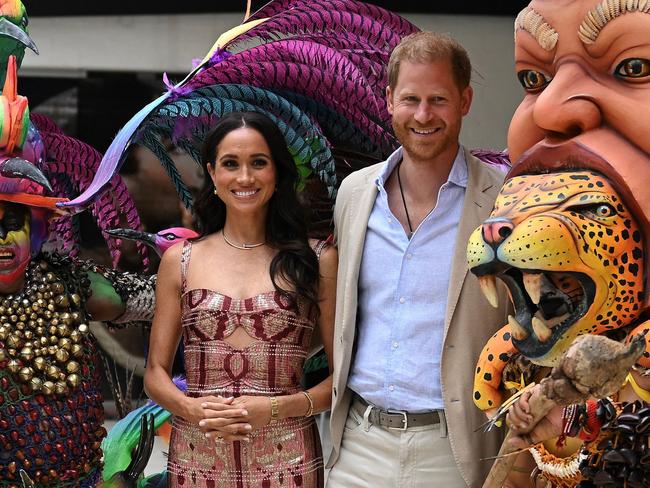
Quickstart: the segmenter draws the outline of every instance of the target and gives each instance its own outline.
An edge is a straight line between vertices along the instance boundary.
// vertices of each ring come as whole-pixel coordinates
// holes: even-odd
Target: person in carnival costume
[[[4,0],[0,5],[0,44],[7,68],[1,100],[2,124],[0,142],[2,149],[2,169],[0,173],[1,253],[0,268],[0,486],[18,486],[21,472],[39,486],[95,486],[99,480],[102,455],[100,444],[105,434],[96,347],[88,329],[89,319],[122,322],[152,319],[155,278],[124,274],[73,259],[78,252],[78,225],[74,216],[56,208],[56,204],[67,200],[71,193],[81,191],[89,184],[101,157],[94,149],[62,133],[50,119],[29,113],[27,99],[17,94],[17,68],[25,47],[36,48],[26,32],[27,19],[22,2]],[[91,207],[100,227],[106,229],[125,223],[137,228],[139,221],[135,207],[118,175],[106,184],[115,192],[108,196],[102,193]],[[117,242],[111,238],[109,246],[115,262],[120,258]]]
[[[576,338],[585,334],[601,334],[623,343],[643,332],[645,349],[611,398],[600,398],[574,384],[564,392],[584,399],[543,416],[533,406],[545,387],[526,388],[510,411],[509,422],[515,436],[504,448],[520,447],[531,452],[539,486],[646,486],[650,484],[649,428],[650,353],[647,317],[650,298],[648,287],[648,251],[650,162],[649,123],[644,111],[650,101],[650,3],[644,1],[580,0],[569,2],[535,0],[519,14],[515,23],[515,67],[526,96],[512,118],[507,142],[514,163],[489,219],[471,236],[468,248],[468,265],[480,278],[487,296],[494,302],[494,278],[501,278],[508,286],[516,309],[507,326],[488,342],[477,365],[474,398],[480,409],[491,412],[498,407],[508,410],[502,396],[548,376],[549,368],[562,364]],[[505,486],[528,486],[529,481],[513,474]],[[490,477],[485,486],[502,486],[503,479]],[[596,378],[605,372],[596,369],[587,376]],[[561,373],[556,368],[551,379]]]

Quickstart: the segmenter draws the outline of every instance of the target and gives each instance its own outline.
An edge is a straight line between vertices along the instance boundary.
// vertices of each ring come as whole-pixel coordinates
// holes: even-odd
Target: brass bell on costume
[[[63,363],[67,362],[70,356],[68,352],[64,349],[58,349],[55,356],[57,361],[61,363]]]
[[[48,380],[48,381],[43,382],[41,390],[45,395],[50,395],[54,393],[55,391],[55,386],[53,382]]]
[[[21,350],[20,355],[22,361],[29,363],[34,357],[34,351],[31,346],[29,347],[26,346]]]
[[[83,346],[80,344],[73,344],[72,349],[72,353],[73,357],[78,358],[82,357],[83,355]]]
[[[80,385],[81,380],[78,374],[70,374],[67,378],[67,382],[70,387],[75,388]]]
[[[43,385],[43,384],[42,380],[38,377],[32,377],[29,383],[30,388],[31,387],[32,391],[36,392],[40,391]]]
[[[22,346],[23,342],[22,341],[18,335],[14,333],[14,334],[9,335],[7,339],[7,345],[9,348],[16,349]]]
[[[68,388],[64,381],[57,381],[55,384],[55,390],[57,394],[62,395],[68,392]]]
[[[10,372],[14,373],[18,373],[21,368],[21,362],[15,359],[11,359],[7,364],[7,368]]]
[[[46,368],[47,364],[47,363],[44,357],[43,349],[41,349],[41,354],[36,356],[33,360],[32,363],[33,366],[40,371],[42,371]]]
[[[56,366],[54,365],[50,365],[47,369],[47,376],[50,378],[54,380],[59,378],[60,369]]]
[[[19,375],[19,377],[21,381],[26,382],[30,382],[34,374],[34,370],[32,368],[28,367],[24,367],[20,370]]]

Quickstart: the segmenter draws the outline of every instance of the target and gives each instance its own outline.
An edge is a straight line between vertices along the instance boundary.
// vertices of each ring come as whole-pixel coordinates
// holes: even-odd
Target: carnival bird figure
[[[116,238],[126,239],[144,243],[155,251],[160,258],[173,245],[186,240],[198,237],[200,235],[193,230],[182,227],[174,227],[161,230],[157,234],[125,228],[113,229],[109,229],[106,233]]]
[[[20,67],[26,47],[38,54],[38,50],[35,43],[28,34],[28,18],[25,7],[20,0],[0,0],[0,82],[5,79],[6,73],[5,69],[8,58],[12,55],[16,58],[17,65]]]
[[[146,405],[134,410],[116,423],[102,442],[102,449],[104,453],[104,465],[102,473],[105,488],[157,486],[165,474],[155,475],[145,478],[141,476],[150,456],[154,433],[164,428],[171,419],[171,413],[150,400]],[[187,386],[184,377],[175,377],[173,381],[181,391],[186,391]]]

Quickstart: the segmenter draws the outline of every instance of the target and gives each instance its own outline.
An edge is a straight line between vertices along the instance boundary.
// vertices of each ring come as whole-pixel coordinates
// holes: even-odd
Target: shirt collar
[[[467,188],[468,174],[467,163],[466,163],[463,146],[459,145],[458,151],[451,168],[447,182],[463,188]],[[383,190],[386,181],[397,165],[402,160],[403,148],[400,146],[397,150],[392,153],[385,162],[384,167],[377,177],[375,182],[379,188]]]

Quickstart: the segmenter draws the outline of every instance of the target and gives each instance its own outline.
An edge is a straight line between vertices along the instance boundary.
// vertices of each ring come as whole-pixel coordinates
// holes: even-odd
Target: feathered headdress
[[[338,184],[337,174],[382,159],[397,146],[390,125],[390,117],[386,109],[384,90],[387,80],[385,67],[392,49],[404,36],[416,31],[416,27],[397,15],[375,6],[351,0],[279,0],[271,2],[250,17],[247,22],[222,35],[202,62],[182,81],[175,85],[168,83],[168,91],[137,113],[120,132],[107,151],[92,183],[79,197],[61,205],[71,209],[82,208],[92,202],[121,166],[127,149],[133,143],[142,144],[156,154],[169,174],[184,204],[191,209],[192,197],[162,143],[165,138],[186,152],[200,164],[200,147],[204,136],[221,116],[229,112],[245,110],[261,112],[277,123],[284,135],[304,183],[316,179],[324,184],[326,196],[332,197]]]
[[[62,132],[60,128],[49,118],[39,114],[31,114],[31,121],[43,147],[43,156],[40,166],[51,182],[54,194],[67,197],[77,195],[89,187],[101,162],[102,155],[91,146]],[[118,263],[121,253],[117,239],[105,232],[116,227],[126,227],[139,230],[141,223],[135,205],[121,177],[116,173],[108,181],[104,189],[88,207],[98,227],[105,237],[114,265]],[[78,255],[80,238],[79,218],[70,214],[51,221],[48,243],[49,247],[74,256]],[[145,244],[137,243],[138,252],[146,269],[149,262]]]
[[[27,99],[17,93],[17,61],[13,55],[8,58],[7,75],[0,100],[0,200],[13,202],[28,206],[31,213],[31,251],[34,256],[46,242],[49,249],[68,253],[73,256],[78,253],[79,239],[79,228],[74,216],[67,215],[55,204],[68,201],[69,197],[79,194],[89,186],[102,157],[95,149],[65,134],[49,119],[43,116],[30,114]],[[119,175],[114,175],[106,184],[107,191],[99,195],[90,208],[101,231],[123,226],[135,229],[140,228],[140,221],[134,204]],[[120,254],[116,239],[111,237],[107,241],[114,263],[119,260]],[[138,244],[144,264],[148,264],[145,245]]]

